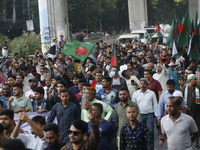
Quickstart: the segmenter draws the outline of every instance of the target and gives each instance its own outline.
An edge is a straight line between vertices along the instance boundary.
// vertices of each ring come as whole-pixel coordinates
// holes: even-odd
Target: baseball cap
[[[33,79],[29,79],[29,82],[35,81],[33,82],[38,82],[38,79],[36,78],[31,78]]]

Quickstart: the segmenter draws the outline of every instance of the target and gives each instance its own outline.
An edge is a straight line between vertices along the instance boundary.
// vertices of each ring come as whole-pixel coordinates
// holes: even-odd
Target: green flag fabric
[[[81,61],[84,61],[86,59],[93,49],[95,45],[94,45],[90,43],[81,42],[76,40],[73,40],[73,41],[66,44],[65,44],[64,48],[63,53],[68,56],[73,56],[77,59]]]
[[[194,27],[193,25],[193,21],[192,23],[190,33],[190,39],[188,51],[188,56],[189,54],[190,59],[195,59],[197,62],[199,59],[199,54],[198,50],[199,40],[199,25],[197,25],[198,19],[198,15],[196,12],[196,17],[194,23]]]
[[[176,28],[176,22],[175,17],[172,22],[169,34],[167,40],[166,45],[168,45],[171,49],[173,46],[174,36],[176,35],[174,35]]]
[[[182,25],[179,26],[179,33],[180,33],[177,41],[178,47],[181,48],[184,46],[189,44],[189,36],[191,24],[189,17],[189,15],[187,11],[185,15],[185,16],[182,20]]]

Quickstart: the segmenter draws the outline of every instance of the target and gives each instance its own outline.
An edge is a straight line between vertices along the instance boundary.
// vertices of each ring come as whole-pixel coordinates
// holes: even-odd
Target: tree
[[[39,35],[34,32],[29,33],[25,31],[22,32],[24,33],[20,36],[15,38],[11,41],[9,47],[10,45],[9,49],[10,51],[10,55],[12,55],[16,52],[18,52],[20,56],[28,57],[26,56],[30,55],[34,54],[35,50],[36,49],[41,47],[40,40],[40,39]]]
[[[188,9],[188,0],[147,0],[148,14],[149,25],[155,25],[156,22],[168,24],[170,24],[172,20],[174,17],[175,16],[179,18],[183,18],[182,17]]]

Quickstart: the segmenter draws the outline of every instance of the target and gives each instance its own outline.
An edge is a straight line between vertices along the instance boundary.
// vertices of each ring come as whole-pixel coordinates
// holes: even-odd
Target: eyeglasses
[[[76,131],[72,131],[70,130],[67,132],[69,136],[70,135],[73,133],[73,135],[77,136],[83,132]]]

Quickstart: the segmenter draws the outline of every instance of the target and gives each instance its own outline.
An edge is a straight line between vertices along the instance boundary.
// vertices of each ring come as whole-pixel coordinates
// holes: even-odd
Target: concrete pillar
[[[69,39],[68,17],[67,2],[66,0],[56,0],[58,1],[52,0],[48,0],[48,4],[49,18],[50,31],[51,37],[57,37],[59,40],[60,35],[61,35],[65,36],[63,37]]]
[[[47,4],[48,12],[49,25],[50,29],[50,36],[51,38],[56,37],[55,21],[55,14],[54,16],[55,12],[54,5],[54,0],[48,0]]]
[[[44,53],[48,50],[49,46],[47,45],[49,45],[51,41],[50,34],[49,22],[48,15],[47,4],[47,0],[38,0],[39,12],[40,29],[41,40],[42,48],[42,52]]]
[[[57,37],[59,40],[60,35],[63,35],[67,40],[70,39],[69,36],[68,15],[67,4],[67,0],[56,0],[58,1],[52,0],[38,0],[39,9],[40,23],[40,30],[42,47],[42,51],[45,52],[49,49],[53,37]]]
[[[148,23],[147,8],[147,4],[146,0],[128,0],[128,6],[129,14],[129,18],[130,30],[142,29],[141,28],[141,24],[142,22],[146,22],[146,24],[148,24],[147,21]]]
[[[198,16],[200,19],[200,0],[188,0],[189,14],[191,20],[195,20],[196,12],[197,11],[198,12]]]

